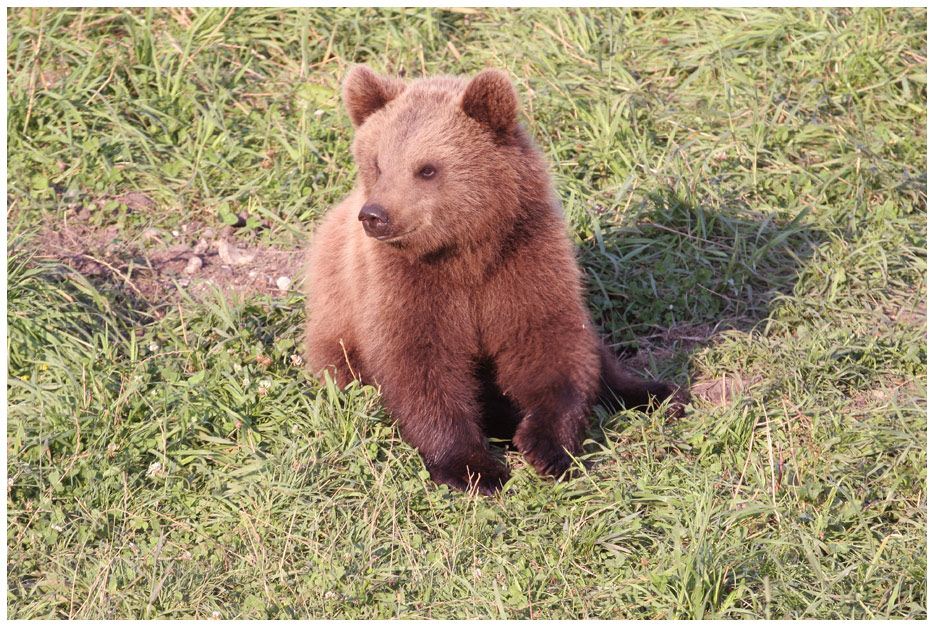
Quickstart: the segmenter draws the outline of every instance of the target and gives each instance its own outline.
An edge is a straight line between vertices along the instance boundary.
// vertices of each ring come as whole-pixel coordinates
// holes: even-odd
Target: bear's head
[[[409,83],[379,75],[365,66],[356,66],[350,70],[343,87],[343,100],[356,130],[353,149],[358,168],[358,182],[366,196],[358,217],[365,234],[417,257],[472,244],[505,231],[523,203],[524,179],[541,177],[540,157],[517,120],[518,100],[514,87],[505,74],[489,68],[469,80],[447,76],[422,79]]]

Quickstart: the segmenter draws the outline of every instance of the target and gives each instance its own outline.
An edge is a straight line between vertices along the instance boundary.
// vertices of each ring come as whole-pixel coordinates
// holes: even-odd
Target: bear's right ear
[[[385,106],[389,102],[401,94],[405,88],[405,83],[378,75],[368,67],[363,65],[356,65],[348,73],[343,84],[343,101],[355,127],[359,127],[368,117]]]
[[[490,128],[496,135],[501,136],[505,135],[515,127],[517,114],[519,106],[515,89],[507,75],[500,71],[493,69],[486,69],[474,77],[468,84],[462,97],[461,106],[467,115]]]

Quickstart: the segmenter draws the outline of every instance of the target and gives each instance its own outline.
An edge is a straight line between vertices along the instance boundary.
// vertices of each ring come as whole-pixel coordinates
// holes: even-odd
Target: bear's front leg
[[[579,451],[587,425],[589,404],[584,396],[567,384],[557,384],[549,389],[541,391],[536,401],[529,404],[520,404],[525,413],[514,435],[513,442],[529,463],[542,475],[558,478],[567,470],[571,462],[571,456]]]
[[[586,336],[581,342],[552,342],[548,351],[535,342],[518,342],[501,353],[497,368],[498,384],[520,410],[522,418],[513,437],[513,443],[526,459],[541,475],[559,477],[566,471],[571,462],[571,456],[579,452],[587,426],[591,405],[595,397],[599,366],[597,352],[590,349]]]
[[[465,447],[457,447],[430,461],[432,456],[423,454],[431,479],[437,484],[444,484],[463,491],[475,490],[483,495],[493,495],[500,490],[510,476],[508,469],[497,461],[487,452],[481,452],[475,448]]]
[[[496,493],[509,477],[509,470],[492,456],[480,424],[481,414],[476,396],[477,386],[469,364],[458,364],[439,358],[437,354],[430,360],[415,360],[412,356],[423,355],[421,351],[404,351],[388,362],[394,367],[375,375],[382,391],[384,404],[399,426],[403,438],[420,452],[433,481],[461,490],[473,490],[488,495]]]

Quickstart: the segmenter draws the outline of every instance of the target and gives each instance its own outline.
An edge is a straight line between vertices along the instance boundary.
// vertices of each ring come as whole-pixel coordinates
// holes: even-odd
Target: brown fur
[[[362,65],[349,72],[343,87],[344,103],[357,130],[353,150],[358,167],[358,183],[350,195],[330,211],[316,232],[310,252],[307,280],[308,300],[307,353],[309,366],[343,386],[353,379],[380,384],[385,406],[400,426],[403,437],[420,451],[435,482],[492,493],[509,477],[509,471],[488,452],[487,434],[509,438],[541,475],[560,476],[582,443],[591,406],[600,399],[645,406],[652,396],[666,397],[673,391],[668,385],[638,381],[622,373],[611,353],[601,344],[584,304],[582,282],[559,205],[552,191],[545,161],[517,120],[518,98],[507,76],[486,69],[471,80],[439,76],[406,83],[381,77]]]

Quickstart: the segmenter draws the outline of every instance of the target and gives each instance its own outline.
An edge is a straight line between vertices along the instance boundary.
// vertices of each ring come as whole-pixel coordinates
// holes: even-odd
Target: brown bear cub
[[[487,435],[509,439],[540,474],[558,477],[570,466],[570,455],[579,452],[593,403],[615,400],[636,407],[669,397],[675,390],[667,384],[637,380],[621,372],[610,350],[601,343],[584,304],[582,281],[559,203],[553,193],[546,162],[518,120],[518,97],[509,79],[500,71],[486,70],[469,80],[444,76],[405,82],[380,76],[362,65],[350,70],[343,87],[343,100],[356,130],[352,149],[358,168],[357,186],[324,219],[312,240],[306,284],[308,295],[307,356],[311,369],[345,387],[353,379],[381,386],[384,405],[399,425],[403,438],[419,450],[434,482],[492,495],[507,480],[510,471],[489,452]]]

